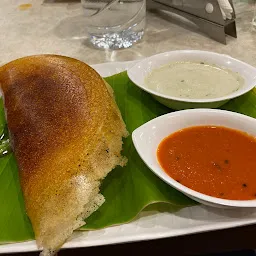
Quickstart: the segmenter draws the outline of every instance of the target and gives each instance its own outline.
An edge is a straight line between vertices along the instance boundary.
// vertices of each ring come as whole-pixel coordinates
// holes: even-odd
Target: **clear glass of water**
[[[146,7],[146,0],[81,0],[81,1],[86,19],[86,24],[90,42],[97,48],[112,49],[119,49],[131,47],[135,43],[143,37],[145,27]]]

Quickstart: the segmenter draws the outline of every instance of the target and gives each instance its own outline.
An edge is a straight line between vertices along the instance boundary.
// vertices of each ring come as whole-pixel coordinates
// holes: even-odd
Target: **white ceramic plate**
[[[176,109],[199,108],[217,108],[224,104],[229,100],[242,95],[251,90],[256,84],[256,68],[248,64],[224,54],[219,54],[214,52],[194,50],[181,50],[177,51],[173,51],[157,54],[138,62],[128,70],[128,76],[137,86],[151,94],[161,103],[171,108]],[[145,85],[145,77],[154,69],[172,62],[182,62],[180,61],[203,62],[215,65],[222,68],[231,70],[234,72],[238,72],[244,79],[244,84],[239,90],[222,97],[211,99],[192,99],[176,97],[163,94],[150,89]]]
[[[222,126],[248,133],[249,134],[255,137],[256,135],[256,119],[240,114],[229,111],[215,109],[217,110],[207,109],[194,109],[190,110],[186,110],[169,113],[156,118],[144,124],[136,129],[132,134],[132,138],[136,149],[142,159],[155,174],[168,184],[196,201],[206,205],[222,208],[243,207],[247,207],[256,208],[256,200],[230,200],[222,199],[206,195],[193,190],[179,183],[165,173],[158,162],[156,153],[158,146],[163,139],[173,133],[185,128],[195,126],[207,125]]]
[[[66,243],[63,248],[87,247],[119,243],[138,241],[162,238],[171,237],[195,233],[234,227],[252,224],[256,224],[256,212],[252,209],[243,210],[245,209],[230,210],[216,209],[203,206],[194,206],[183,209],[180,211],[175,213],[161,212],[153,212],[141,213],[139,217],[133,222],[119,226],[112,227],[97,231],[81,232],[75,232],[71,240]],[[95,65],[94,68],[103,76],[109,76],[124,70],[135,64],[135,62],[120,62],[118,63],[110,63]],[[28,242],[18,243],[12,244],[0,245],[0,253],[24,252],[38,250],[34,241],[30,241]]]

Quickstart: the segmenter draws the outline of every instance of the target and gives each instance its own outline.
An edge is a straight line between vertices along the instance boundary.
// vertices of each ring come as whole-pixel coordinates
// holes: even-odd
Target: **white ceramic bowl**
[[[227,55],[219,54],[212,52],[192,50],[184,50],[180,51],[174,51],[163,53],[149,57],[137,63],[128,70],[128,76],[137,86],[151,94],[156,100],[170,108],[178,110],[192,108],[217,108],[224,104],[229,100],[242,95],[251,90],[256,84],[256,69],[248,64],[233,58]],[[211,99],[191,99],[168,96],[169,95],[162,94],[148,88],[145,84],[145,77],[154,69],[171,62],[178,62],[180,61],[200,61],[211,64],[214,64],[220,67],[227,68],[235,72],[238,72],[244,79],[245,83],[239,90],[228,95],[222,97]]]
[[[166,174],[158,163],[156,152],[159,144],[165,137],[179,130],[187,127],[205,125],[213,125],[224,126],[246,132],[251,135],[256,136],[256,119],[240,114],[223,110],[203,109],[192,109],[190,110],[186,110],[170,113],[156,118],[146,123],[135,130],[132,134],[133,142],[138,153],[147,166],[160,178],[168,184],[196,201],[210,206],[226,208],[229,207],[256,207],[256,200],[227,200],[209,196],[195,191],[179,183]]]

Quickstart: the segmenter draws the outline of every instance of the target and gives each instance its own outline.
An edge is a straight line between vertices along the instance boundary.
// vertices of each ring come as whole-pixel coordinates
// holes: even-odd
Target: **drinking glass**
[[[89,37],[89,40],[95,47],[107,49],[118,49],[131,47],[135,43],[143,37],[145,27],[146,7],[146,0],[81,0],[81,1],[86,19],[86,24]]]

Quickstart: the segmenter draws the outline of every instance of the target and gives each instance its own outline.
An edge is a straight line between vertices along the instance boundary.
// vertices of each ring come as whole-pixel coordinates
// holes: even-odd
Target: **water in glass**
[[[116,49],[127,48],[131,46],[143,37],[145,25],[146,7],[146,0],[81,0],[84,11],[86,18],[86,24],[89,36],[89,40],[95,47],[107,49]]]

